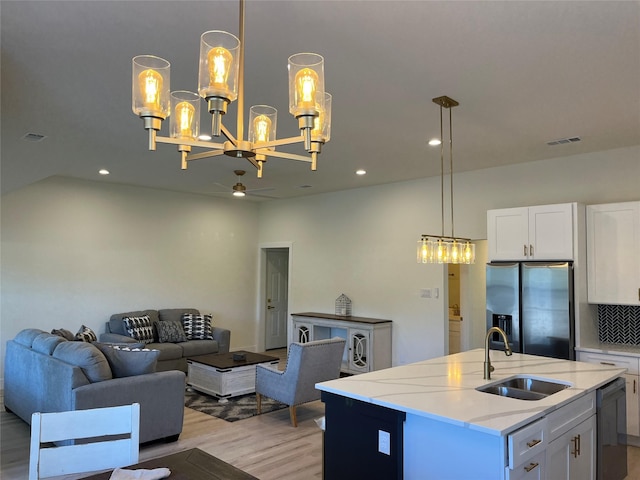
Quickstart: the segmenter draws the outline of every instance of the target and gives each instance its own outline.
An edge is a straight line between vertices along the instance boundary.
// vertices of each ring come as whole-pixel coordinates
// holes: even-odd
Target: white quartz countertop
[[[491,350],[491,363],[495,368],[490,380],[483,380],[484,349],[477,349],[469,351],[372,372],[338,379],[316,384],[319,390],[332,393],[416,415],[427,417],[496,435],[504,435],[607,383],[623,374],[625,370],[615,367],[515,353],[508,357],[503,352]],[[477,387],[497,382],[518,375],[525,375],[567,383],[570,387],[540,400],[520,400],[477,391]]]

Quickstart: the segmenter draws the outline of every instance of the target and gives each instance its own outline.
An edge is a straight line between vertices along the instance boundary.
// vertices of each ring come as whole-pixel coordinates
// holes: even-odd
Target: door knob
[[[270,305],[266,307],[268,308],[266,309],[270,309],[268,310],[273,309],[276,307]]]

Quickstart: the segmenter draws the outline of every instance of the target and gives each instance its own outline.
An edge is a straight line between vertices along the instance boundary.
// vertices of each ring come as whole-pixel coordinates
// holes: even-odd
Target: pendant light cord
[[[454,204],[453,181],[453,150],[452,127],[452,108],[449,108],[449,140],[450,162],[450,197],[451,219],[451,236],[455,238],[454,229]]]

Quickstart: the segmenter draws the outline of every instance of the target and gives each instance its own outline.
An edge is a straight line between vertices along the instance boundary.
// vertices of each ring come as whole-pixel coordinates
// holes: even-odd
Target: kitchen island
[[[373,468],[378,472],[385,472],[385,478],[461,480],[532,478],[595,478],[595,390],[623,375],[625,369],[521,354],[506,357],[501,351],[491,351],[492,363],[495,368],[490,380],[483,380],[484,350],[478,349],[452,355],[316,384],[326,405],[325,458],[325,477],[334,480],[342,478],[367,478],[357,473],[363,468]],[[565,384],[566,388],[539,400],[521,400],[478,391],[478,387],[500,382],[511,377],[524,375]],[[337,466],[350,460],[353,467],[343,468],[344,476],[337,472]],[[364,451],[362,461],[350,452]],[[563,471],[573,468],[573,473]]]

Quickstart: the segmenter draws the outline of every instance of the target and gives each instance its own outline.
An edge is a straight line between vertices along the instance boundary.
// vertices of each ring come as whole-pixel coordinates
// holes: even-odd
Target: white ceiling
[[[430,99],[447,94],[461,104],[453,110],[455,172],[464,171],[636,145],[640,144],[640,1],[286,1],[248,0],[246,8],[246,54],[245,109],[254,104],[271,104],[279,110],[278,137],[297,135],[297,121],[288,114],[287,57],[293,53],[311,51],[325,56],[325,87],[333,96],[333,137],[323,150],[316,173],[305,163],[279,159],[268,160],[263,180],[255,178],[255,169],[245,160],[222,156],[191,163],[188,171],[180,171],[179,155],[174,146],[159,144],[156,152],[148,152],[146,131],[131,110],[131,57],[151,53],[171,61],[171,90],[196,90],[200,33],[217,28],[238,34],[238,1],[0,1],[2,98],[1,149],[2,193],[6,193],[53,175],[216,195],[237,181],[233,169],[247,169],[243,183],[265,195],[283,198],[440,175],[440,149],[426,146],[427,140],[439,135],[439,108]],[[550,147],[545,142],[578,135],[581,142]],[[235,133],[235,102],[224,122]],[[21,139],[28,132],[44,135],[48,138],[36,143]],[[112,171],[108,178],[97,175],[100,167]],[[203,130],[211,124],[203,107]],[[356,177],[357,168],[367,169],[367,176]]]

